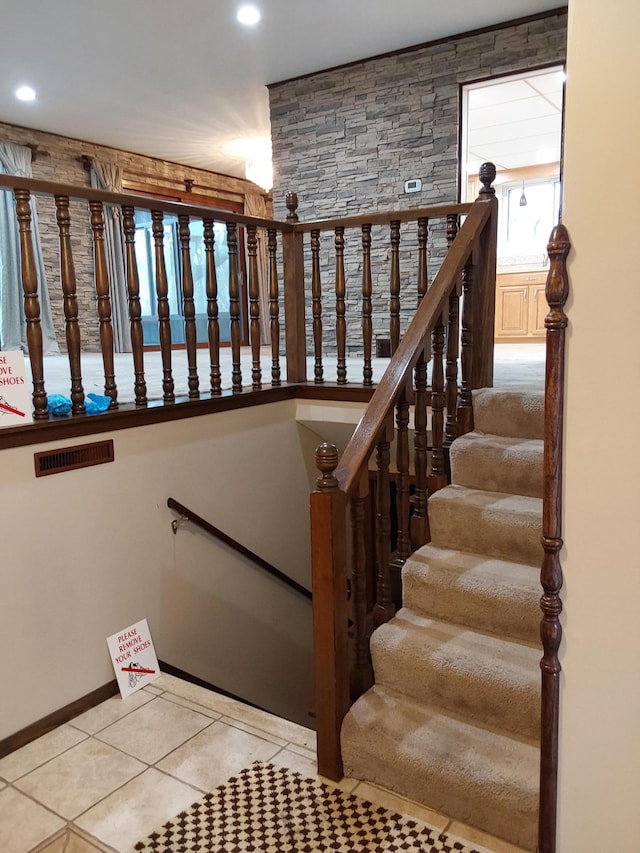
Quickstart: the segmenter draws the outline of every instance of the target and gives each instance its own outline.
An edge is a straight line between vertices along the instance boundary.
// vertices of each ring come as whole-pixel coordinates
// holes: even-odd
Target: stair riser
[[[543,451],[542,444],[536,441],[519,441],[517,445],[511,446],[498,442],[492,442],[474,433],[469,436],[464,436],[454,442],[451,448],[451,470],[453,483],[475,489],[542,498]]]
[[[432,636],[426,637],[422,643],[419,630],[411,635],[391,623],[382,627],[373,635],[371,647],[376,683],[408,696],[416,702],[433,705],[481,725],[501,730],[534,741],[539,738],[539,674],[538,657],[535,652],[526,656],[530,665],[526,668],[510,665],[504,661],[465,656],[464,651],[456,649],[444,639],[442,646],[434,645]]]
[[[345,775],[379,784],[439,812],[475,826],[528,850],[535,849],[537,826],[538,788],[538,758],[536,748],[477,730],[479,735],[468,736],[466,726],[447,722],[443,730],[439,716],[412,703],[399,710],[381,707],[375,694],[371,697],[362,697],[352,709],[343,726],[342,747]]]
[[[496,501],[490,505],[456,500],[451,490],[459,487],[449,487],[433,495],[429,503],[429,517],[432,543],[437,546],[484,554],[491,557],[537,566],[541,566],[543,553],[540,542],[541,530],[541,512],[513,511],[508,508],[496,493]]]
[[[493,389],[481,389],[473,393],[474,430],[497,435],[537,439],[544,439],[544,392],[497,391]]]
[[[481,588],[471,589],[464,585],[464,572],[456,572],[434,565],[422,567],[419,572],[410,566],[403,571],[403,603],[415,612],[484,632],[537,646],[540,642],[539,628],[541,615],[539,605],[540,592],[536,590],[499,588]]]
[[[453,443],[450,454],[453,483],[430,496],[428,506],[431,542],[407,561],[403,571],[404,609],[375,632],[370,643],[376,684],[351,707],[342,726],[342,754],[346,774],[378,784],[532,851],[536,845],[539,780],[539,648],[542,485],[544,395],[483,389],[474,393],[474,431]]]

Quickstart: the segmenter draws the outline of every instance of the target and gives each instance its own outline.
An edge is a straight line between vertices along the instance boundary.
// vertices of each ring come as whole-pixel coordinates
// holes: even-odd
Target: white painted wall
[[[0,686],[0,739],[113,679],[105,638],[125,626],[147,616],[159,657],[275,712],[308,723],[311,704],[311,604],[271,580],[201,532],[188,525],[173,536],[170,523],[175,516],[165,505],[169,495],[190,507],[303,584],[309,586],[308,459],[313,457],[315,437],[295,423],[295,400],[113,433],[115,447],[116,462],[35,480],[33,452],[75,442],[3,450],[0,492]]]
[[[565,222],[574,245],[569,264],[572,293],[568,308],[570,323],[568,349],[565,454],[565,605],[560,756],[559,853],[636,853],[640,848],[640,811],[637,806],[640,775],[640,517],[638,494],[640,475],[638,377],[640,373],[640,283],[638,273],[640,214],[640,112],[638,108],[638,83],[640,79],[640,5],[634,0],[570,0],[565,152]]]

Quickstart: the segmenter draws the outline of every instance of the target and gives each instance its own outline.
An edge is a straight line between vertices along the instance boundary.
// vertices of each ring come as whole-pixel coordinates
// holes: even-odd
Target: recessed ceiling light
[[[242,24],[249,26],[257,24],[261,19],[261,14],[257,7],[253,5],[244,5],[239,8],[236,16],[238,21]]]
[[[35,100],[36,96],[35,90],[32,87],[24,85],[26,86],[22,86],[16,90],[15,94],[18,99],[24,101],[31,101]]]

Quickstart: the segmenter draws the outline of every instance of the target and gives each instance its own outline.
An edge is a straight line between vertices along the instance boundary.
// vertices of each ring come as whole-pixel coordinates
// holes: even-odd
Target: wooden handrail
[[[64,208],[61,256],[69,272],[62,280],[65,301],[64,328],[71,367],[72,416],[82,416],[82,367],[87,363],[77,331],[92,328],[85,315],[94,310],[87,299],[74,296],[73,257],[68,236],[77,226],[68,216],[69,200],[84,201],[90,210],[94,261],[94,271],[83,268],[76,287],[87,289],[87,274],[93,272],[104,370],[104,392],[116,410],[126,392],[119,376],[120,402],[117,395],[111,308],[121,310],[122,301],[113,301],[116,286],[123,289],[118,277],[111,281],[103,241],[105,203],[117,212],[124,243],[124,271],[131,349],[133,354],[135,406],[147,408],[158,395],[158,387],[147,387],[144,360],[145,335],[152,331],[149,317],[143,325],[140,280],[137,266],[135,210],[151,210],[155,264],[146,286],[156,293],[157,308],[155,322],[162,360],[162,400],[167,407],[183,401],[174,377],[183,364],[183,355],[172,353],[176,330],[167,284],[172,274],[164,252],[166,214],[178,218],[182,277],[181,313],[186,345],[189,398],[203,400],[209,395],[219,396],[228,378],[220,375],[220,328],[214,256],[213,220],[227,225],[225,243],[229,254],[229,305],[232,364],[231,384],[234,393],[245,393],[241,364],[242,322],[249,313],[252,351],[252,388],[258,391],[262,385],[260,325],[266,307],[260,297],[266,288],[255,239],[269,237],[269,322],[273,385],[280,384],[280,312],[282,305],[287,384],[307,382],[308,317],[310,306],[314,311],[315,382],[328,382],[322,371],[322,328],[332,329],[332,320],[319,318],[322,292],[319,272],[309,295],[305,289],[306,234],[333,233],[336,255],[335,310],[338,385],[354,382],[347,374],[346,358],[358,344],[353,323],[354,295],[351,271],[351,246],[345,246],[344,229],[356,228],[371,261],[371,226],[390,225],[393,261],[390,314],[392,350],[396,349],[404,319],[415,304],[409,288],[400,305],[400,223],[418,222],[418,298],[423,298],[427,280],[426,261],[427,234],[440,251],[442,220],[457,221],[462,214],[472,215],[473,204],[443,204],[401,211],[387,211],[300,224],[297,215],[297,195],[289,193],[287,222],[263,219],[191,204],[0,174],[0,187],[14,192],[21,234],[22,282],[33,385],[34,418],[49,421],[45,383],[39,298],[32,258],[30,197],[53,196]],[[198,375],[197,334],[203,334],[195,319],[194,271],[190,269],[190,221],[201,219],[206,260],[207,336],[209,349],[210,387],[206,392]],[[371,268],[362,286],[362,311],[363,385],[373,385],[371,361],[373,332],[383,317],[372,313]],[[249,306],[244,306],[243,238],[237,226],[245,226],[249,253]],[[92,332],[86,332],[81,340],[89,350]],[[81,207],[73,214],[81,220],[90,213]]]
[[[493,208],[492,201],[483,200],[476,203],[467,217],[431,286],[422,300],[371,400],[370,404],[355,430],[334,473],[340,489],[348,495],[352,493],[360,473],[370,457],[375,439],[390,411],[406,383],[408,373],[417,363],[432,330],[448,299],[452,283],[461,273],[480,231],[488,220]]]
[[[497,204],[491,184],[495,176],[495,166],[485,163],[479,172],[483,188],[477,201],[463,209],[440,206],[438,213],[447,217],[448,252],[428,289],[425,263],[419,264],[419,306],[400,342],[392,340],[393,355],[368,407],[340,458],[336,446],[324,442],[316,449],[316,465],[320,473],[311,500],[311,520],[314,611],[314,659],[319,773],[333,779],[340,780],[343,770],[340,737],[341,724],[352,702],[371,678],[371,670],[361,651],[371,629],[391,619],[397,605],[392,593],[391,568],[389,485],[389,452],[393,434],[393,407],[399,404],[396,418],[402,429],[408,420],[407,396],[413,396],[412,370],[415,366],[416,436],[420,419],[420,449],[422,461],[426,466],[426,363],[432,353],[434,362],[433,391],[439,402],[438,439],[435,430],[429,478],[422,471],[419,516],[410,526],[407,512],[397,518],[399,539],[393,564],[398,571],[411,526],[411,542],[416,548],[429,541],[426,490],[435,491],[447,483],[442,430],[445,398],[443,358],[452,358],[453,346],[445,348],[445,335],[459,335],[457,300],[465,282],[465,373],[462,384],[468,395],[481,381],[491,385],[493,350],[493,328],[487,317],[494,300]],[[355,656],[351,654],[347,632],[348,615],[346,590],[350,567],[362,596],[364,561],[358,542],[365,534],[362,519],[363,477],[375,450],[377,470],[375,545],[367,604],[354,600]],[[449,412],[450,436],[472,429],[468,413],[458,421],[457,412]],[[458,387],[449,364],[449,396],[457,407]],[[424,212],[421,246],[426,244],[429,211],[412,212],[418,216]],[[403,454],[398,472],[408,467],[402,437],[398,445]],[[352,538],[347,535],[347,510],[351,509]],[[460,231],[456,231],[460,212],[468,213]],[[384,214],[384,219],[393,224],[396,214]],[[359,216],[351,221],[354,226],[364,221]],[[369,608],[367,618],[363,619],[362,606]],[[344,219],[336,229],[342,232]]]
[[[139,196],[128,193],[116,193],[73,184],[63,184],[3,174],[0,177],[0,187],[9,190],[22,189],[34,194],[60,195],[71,198],[117,205],[123,205],[150,210],[158,210],[178,216],[185,216],[204,218],[211,218],[214,208],[178,202],[172,202],[150,196]],[[241,225],[251,225],[256,227],[271,228],[276,227],[280,232],[289,233],[293,232],[293,225],[287,222],[260,218],[229,211],[215,209],[215,220],[221,222],[232,222]]]
[[[212,524],[191,510],[174,499],[169,497],[167,501],[167,506],[221,541],[226,545],[250,560],[265,571],[308,599],[312,600],[312,593],[306,588],[282,572],[264,559]]]
[[[353,228],[359,228],[364,224],[373,225],[386,225],[393,221],[403,222],[416,221],[420,218],[436,219],[445,217],[449,214],[467,215],[471,210],[474,203],[450,203],[418,208],[384,211],[344,217],[307,221],[303,223],[297,222],[294,227],[295,233],[305,233],[315,230],[332,230],[336,227]]]

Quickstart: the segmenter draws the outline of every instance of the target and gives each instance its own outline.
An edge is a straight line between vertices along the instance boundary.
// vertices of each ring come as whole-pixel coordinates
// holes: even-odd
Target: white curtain
[[[21,350],[28,353],[22,283],[19,235],[14,197],[12,191],[1,191],[0,199],[0,347],[5,350]],[[43,353],[47,355],[59,353],[51,313],[49,296],[40,241],[35,201],[31,198],[31,225],[34,260],[36,270],[43,346]],[[32,177],[31,159],[32,153],[28,147],[0,142],[0,173],[22,177]]]
[[[121,209],[116,205],[104,204],[104,240],[110,289],[110,298],[115,352],[131,352],[131,345],[128,308],[128,292],[126,279],[124,238],[121,226]],[[90,168],[91,187],[97,189],[122,193],[122,179],[121,168],[117,165],[94,158]]]
[[[267,232],[263,229],[257,229],[257,259],[260,301],[260,318],[261,340],[262,344],[270,344],[269,294]],[[263,219],[267,219],[266,201],[262,195],[246,195],[245,200],[245,214]]]

